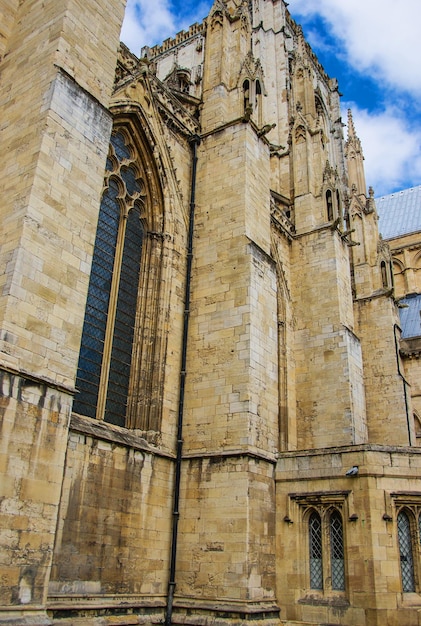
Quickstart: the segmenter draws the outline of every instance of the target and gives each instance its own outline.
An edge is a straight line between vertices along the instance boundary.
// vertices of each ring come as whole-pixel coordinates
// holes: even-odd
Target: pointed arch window
[[[411,533],[411,526],[409,517],[406,511],[403,510],[399,512],[397,520],[400,561],[402,586],[403,592],[415,592],[415,581],[414,570],[413,551]]]
[[[421,446],[421,420],[417,412],[414,412],[413,417],[414,424],[414,428],[416,440],[416,444],[417,446]]]
[[[246,120],[249,120],[253,113],[255,116],[255,121],[260,126],[262,123],[262,85],[259,79],[252,79],[247,78],[242,82],[243,104],[243,114]]]
[[[329,221],[333,221],[334,217],[333,200],[332,192],[329,188],[326,192],[326,202],[327,220]]]
[[[322,509],[312,509],[308,515],[309,574],[310,589],[317,590],[327,593],[331,591],[345,591],[345,568],[343,522],[340,512],[336,508]]]
[[[255,85],[255,108],[257,112],[258,124],[260,127],[262,123],[262,91],[261,84],[259,80],[256,80]]]
[[[332,589],[337,590],[345,590],[344,551],[342,516],[335,510],[331,513],[329,522],[330,530],[330,548],[331,570]]]
[[[326,217],[328,222],[331,222],[339,218],[341,221],[343,218],[343,213],[342,209],[341,196],[339,190],[333,191],[332,192],[332,188],[327,188],[325,192],[325,203]]]
[[[382,285],[385,290],[388,286],[388,278],[387,273],[386,262],[385,261],[381,261],[381,269]]]
[[[243,101],[244,115],[248,117],[251,113],[252,109],[251,110],[250,93],[250,82],[248,79],[243,82]]]
[[[421,497],[418,492],[410,493],[399,492],[390,494],[397,508],[397,543],[401,584],[403,593],[420,593],[421,589],[421,562],[420,558],[421,552]]]
[[[337,208],[338,216],[341,216],[342,214],[342,208],[340,194],[338,188],[336,191],[336,204]]]
[[[323,589],[323,561],[322,538],[322,525],[320,515],[314,510],[309,517],[309,541],[310,563],[310,588],[321,590]]]
[[[394,281],[392,261],[381,260],[380,265],[380,270],[382,286],[385,290],[394,287]]]
[[[76,383],[77,393],[73,408],[76,413],[106,421],[121,426],[125,425],[128,399],[133,341],[138,300],[140,265],[144,235],[141,214],[144,192],[139,170],[136,164],[135,151],[127,134],[121,131],[112,135],[109,155],[106,166],[105,187],[100,207],[81,343]]]

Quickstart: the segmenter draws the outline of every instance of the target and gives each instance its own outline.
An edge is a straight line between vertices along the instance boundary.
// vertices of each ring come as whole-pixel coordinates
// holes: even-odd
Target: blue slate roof
[[[376,199],[376,206],[379,217],[379,231],[384,239],[389,239],[415,232],[421,231],[421,185],[415,187],[393,193]]]
[[[407,306],[407,308],[400,308],[399,310],[402,333],[402,338],[418,337],[421,336],[421,294],[412,294],[399,301],[400,303]]]

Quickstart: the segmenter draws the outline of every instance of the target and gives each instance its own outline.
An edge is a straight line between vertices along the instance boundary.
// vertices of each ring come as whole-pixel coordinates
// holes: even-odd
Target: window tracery
[[[143,239],[143,227],[141,221],[141,210],[144,193],[144,185],[134,159],[134,151],[125,135],[121,131],[112,136],[106,167],[105,187],[100,207],[83,330],[76,385],[79,392],[74,403],[75,412],[122,426],[125,422],[139,279],[140,261]]]
[[[152,154],[141,152],[143,144],[132,126],[115,127],[111,138],[104,179],[104,189],[100,206],[87,299],[76,382],[77,393],[73,407],[74,412],[116,425],[147,431],[158,430],[160,426],[160,401],[153,397],[149,389],[161,386],[163,356],[160,350],[162,329],[160,314],[151,316],[148,310],[160,301],[161,283],[160,279],[163,238],[156,229],[162,222],[162,210],[159,183]],[[148,345],[147,356],[143,347],[146,336]]]

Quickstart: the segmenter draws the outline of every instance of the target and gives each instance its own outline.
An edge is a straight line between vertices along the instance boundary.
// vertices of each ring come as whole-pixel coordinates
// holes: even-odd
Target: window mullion
[[[322,516],[322,524],[323,546],[324,579],[324,588],[325,592],[330,592],[332,588],[332,579],[331,560],[330,556],[331,552],[331,540],[329,522],[329,515],[327,511],[323,509]]]
[[[105,336],[100,380],[96,418],[99,420],[104,420],[109,375],[110,369],[111,354],[113,338],[117,305],[117,300],[121,271],[123,249],[127,220],[127,215],[121,211],[119,223],[116,247],[113,269],[113,276],[111,285]]]

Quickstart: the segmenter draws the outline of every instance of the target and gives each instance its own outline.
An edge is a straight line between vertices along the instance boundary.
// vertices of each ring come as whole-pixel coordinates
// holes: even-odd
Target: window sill
[[[313,591],[308,593],[303,597],[298,600],[298,604],[302,604],[318,606],[325,606],[338,607],[345,608],[350,606],[349,602],[345,595],[345,592],[335,592],[333,591],[324,593],[320,592]]]
[[[417,607],[419,609],[421,606],[421,594],[414,592],[405,592],[400,594],[398,601],[398,606],[404,608],[413,608]]]

